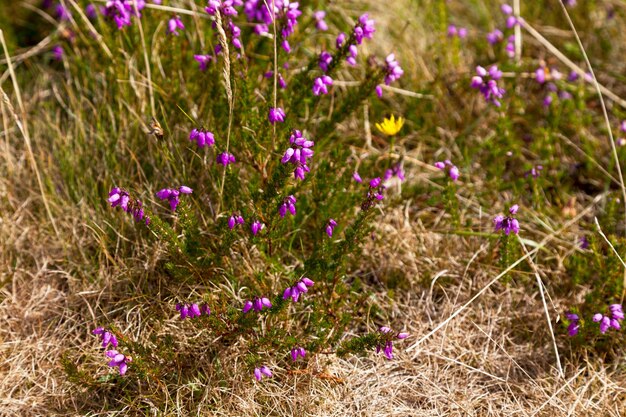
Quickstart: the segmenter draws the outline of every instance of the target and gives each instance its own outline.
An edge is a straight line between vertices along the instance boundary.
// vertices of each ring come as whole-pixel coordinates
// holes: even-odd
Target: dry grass
[[[381,278],[395,274],[401,278],[393,296],[381,290],[375,293],[377,300],[413,337],[396,345],[396,360],[390,362],[379,356],[342,360],[331,354],[317,356],[305,374],[276,369],[279,377],[257,385],[244,372],[227,386],[201,382],[162,389],[174,395],[167,399],[167,409],[156,410],[149,397],[139,399],[148,415],[264,416],[268,415],[329,416],[620,416],[626,415],[626,377],[617,370],[610,370],[596,363],[570,359],[567,346],[559,345],[566,378],[558,377],[551,339],[537,288],[531,285],[495,284],[453,320],[413,350],[404,350],[447,318],[489,282],[499,272],[488,265],[493,263],[485,240],[437,233],[444,211],[409,200],[404,207],[387,212],[376,231],[376,240],[367,245],[359,273],[375,287]],[[93,349],[93,340],[86,330],[93,327],[100,308],[116,302],[108,292],[138,260],[120,261],[101,244],[98,226],[83,220],[96,215],[90,207],[53,207],[61,237],[56,237],[36,186],[18,131],[12,126],[1,134],[0,227],[0,416],[63,415],[108,415],[105,397],[83,392],[66,381],[60,361],[64,351],[87,352]],[[427,79],[432,76],[422,58],[428,34],[420,30],[418,17],[402,33],[403,40],[417,39],[413,54],[404,58]],[[151,326],[139,308],[126,314],[126,328],[139,338],[145,326]],[[577,230],[566,230],[550,253],[551,258],[566,256]],[[388,13],[388,23],[380,22],[379,27],[388,25],[405,5],[399,1],[391,7],[372,1],[372,14]],[[406,185],[429,180],[432,173],[416,164]],[[148,272],[159,257],[157,248],[137,247],[137,253],[153,253],[143,261]],[[549,232],[538,219],[529,227],[539,242]],[[407,160],[421,161],[420,147],[409,142]],[[551,315],[566,308],[568,300],[553,299],[550,308]],[[32,123],[31,136],[46,135],[46,123]],[[224,368],[237,375],[238,358],[224,359]],[[477,216],[478,208],[473,202],[461,214],[461,218]],[[563,279],[564,270],[540,271],[544,277]],[[92,259],[88,248],[101,247],[101,259]],[[31,115],[37,100],[25,101]],[[174,326],[174,320],[164,323],[161,333]],[[383,49],[398,41],[390,37]],[[487,213],[483,213],[483,224],[490,222]],[[43,150],[36,155],[45,162]],[[185,402],[194,397],[193,407]]]
[[[310,367],[310,374],[290,374],[278,371],[282,378],[255,384],[245,376],[228,387],[205,385],[176,387],[182,399],[190,390],[208,402],[197,401],[198,412],[212,415],[393,416],[427,416],[576,415],[621,416],[626,408],[626,391],[623,377],[592,365],[567,366],[565,380],[558,377],[539,299],[525,289],[510,285],[493,289],[428,341],[409,353],[398,343],[395,361],[388,361],[379,356],[341,360],[331,355],[320,355]],[[98,308],[98,293],[71,273],[55,266],[63,257],[54,258],[55,247],[62,253],[59,242],[45,240],[50,232],[38,230],[32,225],[36,220],[28,215],[28,203],[3,206],[2,233],[5,244],[1,260],[6,267],[2,277],[7,283],[2,290],[0,308],[0,353],[2,361],[0,388],[0,415],[24,415],[82,414],[89,410],[97,414],[97,404],[74,403],[75,389],[65,382],[59,362],[64,349],[91,350],[93,342],[85,330],[90,324],[68,311],[85,311],[89,305]],[[375,277],[379,269],[394,268],[404,270],[409,287],[399,303],[389,302],[381,292],[379,302],[393,311],[393,315],[416,337],[423,335],[448,316],[491,277],[480,265],[479,259],[484,248],[457,238],[446,238],[404,221],[404,213],[397,211],[386,217],[394,220],[380,226],[391,246],[370,245],[366,264],[377,266],[363,271]],[[184,404],[171,397],[169,414],[186,414]],[[129,313],[128,327],[141,331],[141,317]],[[424,285],[425,273],[437,278],[430,287]],[[223,401],[217,406],[208,400],[216,394]],[[473,251],[479,254],[472,264],[467,255]],[[455,248],[464,244],[469,246],[461,253]],[[396,257],[386,255],[393,247]],[[444,286],[437,283],[444,279],[450,281]],[[238,367],[235,357],[229,366]]]

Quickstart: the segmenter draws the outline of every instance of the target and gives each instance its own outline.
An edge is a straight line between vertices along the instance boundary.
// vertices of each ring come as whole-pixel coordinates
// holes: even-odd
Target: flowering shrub
[[[141,27],[148,34],[154,19],[167,19],[165,34],[185,48],[178,57],[191,96],[179,106],[184,117],[178,120],[162,120],[165,130],[155,120],[152,134],[161,145],[148,150],[170,159],[173,148],[181,161],[177,169],[162,176],[168,184],[189,184],[160,189],[153,195],[170,209],[162,210],[153,198],[137,198],[143,191],[129,191],[112,183],[107,202],[143,221],[136,233],[159,242],[165,250],[159,266],[169,277],[163,288],[170,315],[178,314],[182,325],[196,328],[204,336],[190,339],[173,331],[168,337],[199,347],[208,347],[215,362],[233,345],[256,381],[280,375],[282,369],[301,365],[322,352],[332,351],[343,356],[383,350],[386,358],[393,359],[393,341],[408,338],[408,333],[393,333],[388,326],[354,338],[344,337],[346,326],[368,311],[368,295],[350,275],[350,264],[379,214],[374,208],[384,202],[388,181],[405,178],[401,159],[384,155],[361,161],[361,172],[371,180],[354,182],[348,162],[350,151],[332,146],[336,126],[351,115],[364,102],[382,97],[382,85],[396,84],[402,76],[401,57],[391,53],[382,59],[359,57],[359,46],[375,37],[375,20],[365,13],[328,45],[322,45],[311,58],[300,50],[317,46],[308,42],[309,31],[333,32],[322,11],[303,10],[297,2],[278,0],[269,3],[252,0],[210,0],[203,19],[194,21],[182,14],[168,15],[145,2],[109,1],[101,8],[102,26],[122,41]],[[120,376],[141,378],[170,368],[177,343],[155,338],[150,346],[133,340],[133,331],[123,332],[105,320],[93,333],[100,337],[102,346],[117,349],[104,352],[109,364]],[[357,65],[365,75],[350,93],[333,89],[338,72]],[[377,127],[385,135],[396,137],[405,119],[391,117]],[[192,35],[197,30],[213,33],[213,47],[202,50]],[[255,58],[268,53],[273,57],[273,64]],[[388,318],[381,311],[375,319],[385,325]],[[119,184],[137,190],[138,186],[127,180]],[[316,107],[316,117],[307,117],[309,107]],[[211,107],[197,105],[210,97]],[[156,97],[161,106],[166,97]],[[194,291],[198,286],[205,289],[199,294]],[[321,117],[334,107],[329,117]]]

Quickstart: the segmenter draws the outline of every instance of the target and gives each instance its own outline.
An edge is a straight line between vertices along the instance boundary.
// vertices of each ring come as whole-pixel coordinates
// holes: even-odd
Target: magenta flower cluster
[[[359,17],[358,21],[353,30],[353,34],[355,41],[359,46],[365,38],[372,39],[374,34],[376,30],[374,26],[375,23],[373,19],[369,19],[369,15],[366,13]]]
[[[149,225],[150,221],[150,217],[145,214],[141,201],[131,198],[129,194],[126,190],[117,187],[113,187],[109,194],[109,196],[107,200],[113,208],[118,207],[122,208],[122,210],[133,215],[134,219],[138,221],[144,220],[146,225]]]
[[[223,152],[219,154],[218,154],[216,158],[216,162],[219,164],[223,165],[225,167],[231,164],[236,162],[235,156],[231,153],[227,152]]]
[[[225,30],[230,36],[230,43],[237,49],[242,49],[242,44],[240,38],[241,32],[240,28],[232,21],[232,17],[237,16],[238,12],[235,8],[243,5],[243,0],[209,0],[205,10],[210,16],[215,16],[219,13],[222,18],[222,24]],[[223,48],[220,44],[216,44],[215,53],[219,54]],[[217,22],[213,21],[213,28],[217,29]]]
[[[284,89],[287,87],[287,84],[283,77],[279,72],[277,75],[277,84],[279,88]],[[265,78],[269,79],[273,78],[275,72],[271,71],[267,71],[264,75]]]
[[[328,237],[332,237],[334,229],[337,225],[337,223],[334,219],[330,218],[326,226],[325,231],[328,236]]]
[[[361,206],[362,210],[366,211],[374,206],[376,202],[384,199],[383,191],[386,187],[382,183],[381,177],[377,177],[370,180],[369,184],[369,188],[364,201]]]
[[[119,353],[117,350],[110,350],[105,352],[105,354],[111,360],[107,363],[109,367],[118,367],[119,374],[123,376],[127,371],[129,362],[132,362],[132,358]],[[106,330],[102,327],[98,327],[92,331],[92,333],[101,337],[102,347],[106,349],[110,345],[116,348],[118,347],[118,340],[112,332]]]
[[[118,367],[120,376],[123,376],[127,372],[128,366],[132,361],[132,357],[120,353],[116,350],[112,350],[105,352],[106,356],[111,359],[108,363],[108,367]]]
[[[121,29],[132,24],[131,18],[134,16],[141,17],[140,12],[145,6],[145,0],[110,0],[105,3],[105,5],[102,11],[103,15],[113,20],[119,29]]]
[[[242,311],[244,314],[249,312],[249,311],[253,310],[257,312],[261,312],[263,308],[271,308],[272,306],[271,301],[266,297],[256,297],[252,300],[247,300],[244,304]]]
[[[258,34],[264,34],[269,32],[269,26],[276,18],[276,24],[278,28],[281,40],[280,46],[288,53],[292,50],[287,38],[294,33],[298,18],[302,13],[299,9],[299,3],[288,0],[275,0],[268,2],[265,0],[247,0],[244,5],[244,13],[246,14],[248,21],[255,23],[255,32]],[[323,20],[323,16],[318,21]]]
[[[295,216],[296,214],[296,209],[295,202],[296,204],[296,199],[293,195],[289,195],[291,196],[286,197],[280,205],[278,210],[281,218],[284,218],[287,213],[288,212]]]
[[[228,226],[231,230],[237,225],[243,224],[245,223],[244,219],[241,215],[234,213],[229,217],[228,222]]]
[[[175,36],[179,36],[179,34],[178,30],[184,30],[185,28],[184,24],[179,16],[175,16],[168,20],[168,27],[167,32]]]
[[[384,80],[386,85],[390,85],[393,82],[400,78],[404,73],[402,69],[399,65],[395,58],[395,54],[392,53],[387,56],[385,62],[385,69],[384,67],[385,74],[385,78]]]
[[[574,336],[579,333],[580,325],[580,320],[578,315],[573,313],[566,313],[566,317],[569,322],[570,320],[570,322],[567,329],[568,331],[569,336]]]
[[[486,37],[489,44],[493,45],[500,42],[504,39],[504,35],[502,31],[498,29],[493,30],[493,31],[488,33]]]
[[[186,304],[178,303],[176,305],[176,309],[180,314],[180,319],[200,317],[203,314],[208,316],[212,313],[209,307],[206,303],[201,306],[195,303],[190,304]]]
[[[100,336],[103,348],[107,348],[109,344],[114,347],[118,347],[118,341],[116,337],[112,332],[107,330],[102,327],[98,327],[91,332],[94,334]]]
[[[256,236],[257,235],[259,231],[263,230],[265,228],[265,224],[261,222],[258,220],[254,220],[251,225],[251,230],[254,236]]]
[[[610,304],[609,307],[609,315],[604,315],[600,313],[596,313],[592,318],[593,322],[598,322],[600,331],[603,335],[609,328],[614,328],[616,331],[621,329],[620,321],[624,319],[624,314],[621,304]]]
[[[201,128],[199,129],[194,128],[190,133],[189,137],[190,141],[194,141],[200,149],[206,146],[211,147],[215,144],[214,134],[211,132]]]
[[[452,24],[451,23],[448,27],[447,32],[447,36],[452,38],[454,37],[458,37],[459,39],[463,39],[467,37],[468,31],[466,28],[462,27],[458,27]]]
[[[487,70],[481,66],[476,66],[476,71],[477,75],[474,76],[471,81],[471,87],[479,90],[483,95],[486,101],[491,103],[498,107],[502,104],[498,101],[503,97],[505,90],[497,85],[497,81],[502,77],[502,73],[495,64]]]
[[[386,170],[383,176],[383,181],[387,181],[394,177],[397,177],[400,181],[404,181],[405,179],[405,174],[401,164],[394,164],[393,166]]]
[[[270,108],[268,116],[268,121],[269,119],[270,123],[274,124],[278,122],[284,122],[285,120],[286,115],[283,109],[279,107],[275,108]]]
[[[518,234],[520,230],[520,226],[518,220],[514,217],[519,209],[518,204],[511,206],[509,210],[510,216],[497,215],[493,220],[494,226],[496,231],[503,230],[506,235],[508,235],[511,233]]]
[[[198,61],[200,71],[206,71],[206,68],[207,70],[209,64],[215,60],[215,57],[211,55],[205,55],[197,54],[199,55],[194,55],[194,60]]]
[[[304,348],[300,347],[293,347],[290,352],[292,360],[295,362],[300,357],[305,358],[306,354],[306,350]]]
[[[168,200],[169,204],[172,211],[175,211],[180,202],[180,194],[190,194],[194,191],[191,188],[183,185],[177,189],[167,188],[162,189],[156,193],[156,197],[162,200]]]
[[[447,170],[448,172],[448,176],[454,181],[458,180],[459,176],[460,178],[460,173],[458,167],[457,167],[449,160],[444,160],[446,161],[441,161],[435,162],[434,166],[439,169],[442,170]]]
[[[393,340],[397,339],[401,340],[409,337],[409,333],[404,332],[398,333],[394,335],[391,328],[385,326],[381,326],[379,330],[381,336],[379,344],[376,347],[376,351],[378,354],[382,350],[386,358],[390,360],[393,359]]]
[[[326,75],[322,75],[322,76],[315,78],[314,83],[312,88],[313,94],[317,96],[324,95],[328,94],[328,87],[333,85],[333,80],[330,76]]]
[[[314,142],[304,137],[302,132],[299,130],[294,130],[290,136],[289,140],[291,145],[285,152],[281,160],[281,163],[286,164],[292,164],[294,167],[294,178],[296,179],[305,180],[305,173],[310,171],[310,170],[307,164],[309,158],[313,156],[315,152],[311,149],[314,145]]]
[[[290,298],[295,302],[297,302],[301,294],[308,292],[308,288],[314,286],[314,281],[306,277],[302,277],[297,283],[292,286],[285,289],[283,295],[283,300],[286,300]]]
[[[261,381],[264,377],[272,377],[273,375],[269,367],[265,366],[261,366],[254,369],[254,375],[257,381]]]
[[[597,313],[592,316],[592,321],[599,324],[599,331],[603,334],[607,332],[611,328],[617,330],[621,329],[621,322],[624,318],[623,308],[621,304],[612,304],[608,306],[609,313],[605,315],[601,313]],[[572,337],[578,334],[581,327],[579,315],[569,312],[566,314],[566,318],[569,322],[568,329],[568,335]]]

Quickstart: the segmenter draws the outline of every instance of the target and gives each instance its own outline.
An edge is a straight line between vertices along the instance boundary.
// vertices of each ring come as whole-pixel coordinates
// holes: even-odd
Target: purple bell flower
[[[284,122],[286,117],[285,113],[283,109],[279,107],[275,108],[270,108],[268,116],[268,120],[273,124],[277,122]]]

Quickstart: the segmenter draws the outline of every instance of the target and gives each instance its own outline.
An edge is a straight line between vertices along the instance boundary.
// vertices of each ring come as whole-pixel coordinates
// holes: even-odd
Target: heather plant
[[[136,235],[162,243],[160,266],[167,278],[157,284],[167,306],[163,317],[153,317],[155,325],[176,314],[200,332],[199,338],[173,332],[159,338],[150,338],[150,344],[132,340],[132,328],[123,333],[105,320],[93,333],[101,337],[108,363],[123,377],[181,378],[172,358],[184,343],[188,349],[204,349],[213,365],[231,348],[246,365],[250,377],[258,381],[332,351],[340,355],[361,354],[383,349],[386,357],[392,359],[393,339],[405,339],[409,333],[391,334],[385,312],[379,311],[372,317],[381,329],[368,329],[363,321],[363,334],[356,339],[344,336],[348,325],[362,319],[371,308],[367,289],[348,272],[380,213],[377,207],[385,202],[387,184],[405,179],[401,159],[375,157],[359,161],[361,173],[370,180],[354,182],[349,150],[333,144],[335,127],[350,117],[366,101],[382,97],[382,86],[396,83],[404,73],[393,52],[381,60],[359,56],[359,45],[375,41],[375,21],[366,14],[355,16],[353,26],[329,27],[321,14],[293,1],[277,0],[272,2],[211,0],[195,22],[184,17],[193,11],[159,7],[146,2],[108,1],[93,18],[99,30],[107,33],[121,51],[147,47],[142,38],[165,36],[171,56],[162,75],[180,73],[181,83],[170,83],[171,91],[148,90],[152,123],[146,150],[154,160],[167,162],[173,169],[161,173],[144,164],[140,154],[136,161],[158,192],[143,192],[128,173],[119,173],[106,198],[111,208],[130,213],[136,222]],[[347,71],[353,66],[365,75],[350,93],[334,88],[333,76],[340,70]],[[392,118],[377,126],[390,140],[384,147],[393,152],[394,141],[405,120]],[[95,383],[77,371],[68,356],[67,371],[76,382]],[[321,44],[308,42],[316,32],[328,32]],[[155,288],[150,277],[142,289],[147,297]],[[114,64],[103,76],[115,76],[120,69]],[[97,43],[85,38],[82,47],[97,48]],[[159,19],[166,22],[166,32],[159,35]],[[121,93],[120,100],[132,100],[132,96]],[[146,72],[146,77],[160,77],[155,72]],[[176,103],[176,112],[164,107]]]

